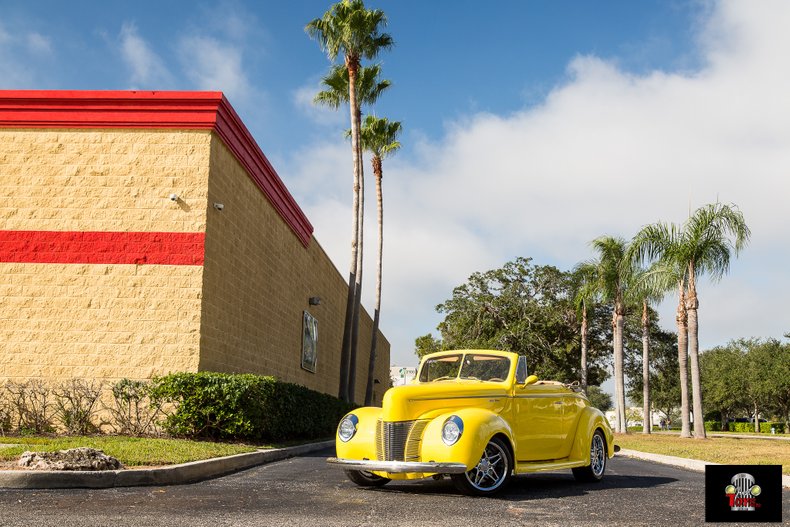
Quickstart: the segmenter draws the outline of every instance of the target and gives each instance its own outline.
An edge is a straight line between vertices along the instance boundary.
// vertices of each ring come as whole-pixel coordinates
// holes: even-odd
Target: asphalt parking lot
[[[190,485],[102,489],[44,490],[0,490],[0,526],[106,526],[110,527],[139,526],[362,526],[469,525],[512,526],[629,525],[696,526],[704,524],[704,474],[633,459],[617,457],[610,461],[605,480],[599,484],[577,484],[569,471],[515,477],[505,493],[497,498],[475,498],[459,495],[449,480],[392,483],[380,489],[360,489],[347,480],[342,471],[328,467],[323,460],[332,452],[326,451],[257,467],[228,476]],[[783,517],[790,520],[790,489],[783,492]]]

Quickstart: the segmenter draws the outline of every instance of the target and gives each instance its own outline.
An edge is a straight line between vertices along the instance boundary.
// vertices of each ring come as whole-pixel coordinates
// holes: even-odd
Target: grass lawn
[[[102,450],[106,454],[114,457],[127,466],[152,466],[176,464],[255,451],[267,447],[242,444],[221,443],[173,439],[141,438],[118,436],[77,436],[74,437],[0,437],[0,461],[14,461],[25,451],[54,451],[80,447],[90,447]],[[2,444],[12,444],[17,446],[3,447]]]
[[[640,433],[615,434],[615,444],[623,448],[645,452],[695,459],[723,464],[781,464],[785,475],[790,475],[790,441],[761,439],[742,439],[731,437],[716,437],[703,440],[689,439],[681,439],[678,435],[670,434],[656,434],[644,435]]]

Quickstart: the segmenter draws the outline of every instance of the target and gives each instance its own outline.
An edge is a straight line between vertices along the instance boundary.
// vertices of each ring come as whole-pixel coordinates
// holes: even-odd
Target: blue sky
[[[375,109],[376,114],[404,121],[403,150],[385,163],[385,271],[382,327],[392,344],[392,362],[403,366],[414,362],[413,338],[434,330],[440,319],[433,309],[473,272],[497,267],[519,255],[566,269],[591,256],[588,242],[603,233],[629,237],[643,225],[660,220],[682,222],[690,209],[718,200],[739,205],[753,231],[752,242],[720,284],[700,284],[701,345],[708,348],[733,338],[759,336],[780,338],[790,327],[787,307],[790,210],[790,60],[790,5],[781,1],[498,1],[369,1],[368,5],[385,9],[396,46],[379,59],[393,86]],[[348,117],[309,104],[329,63],[303,30],[306,23],[326,11],[329,2],[85,2],[0,2],[0,87],[37,89],[207,89],[224,91],[313,223],[317,239],[345,277],[350,233],[350,151],[342,136]],[[364,303],[372,308],[374,254],[369,251]],[[661,304],[662,325],[672,330],[674,297]],[[373,196],[368,193],[368,226],[374,225]],[[374,229],[369,228],[365,244],[374,247]]]

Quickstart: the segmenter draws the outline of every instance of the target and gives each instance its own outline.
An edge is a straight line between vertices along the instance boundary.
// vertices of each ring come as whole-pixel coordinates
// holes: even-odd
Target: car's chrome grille
[[[419,459],[419,447],[423,431],[429,420],[389,422],[379,420],[377,424],[376,435],[377,459],[383,461],[414,461]]]

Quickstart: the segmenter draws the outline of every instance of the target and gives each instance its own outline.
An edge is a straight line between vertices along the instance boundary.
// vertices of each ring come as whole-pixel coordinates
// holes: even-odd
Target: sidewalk
[[[616,455],[621,456],[649,461],[662,464],[669,465],[697,472],[705,472],[705,465],[719,465],[719,463],[710,462],[692,459],[649,453],[625,449],[621,449]],[[785,488],[790,488],[790,475],[782,475],[782,486]]]
[[[334,440],[283,448],[262,450],[255,452],[158,468],[86,472],[62,471],[8,470],[0,471],[0,488],[25,489],[101,488],[140,486],[174,485],[192,483],[221,476],[263,464],[334,447]]]

